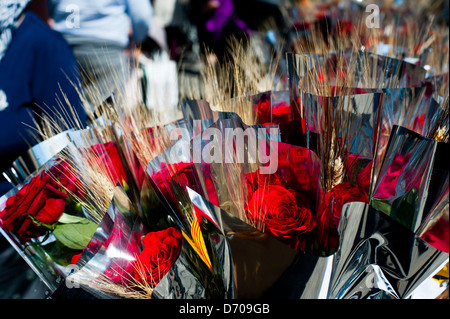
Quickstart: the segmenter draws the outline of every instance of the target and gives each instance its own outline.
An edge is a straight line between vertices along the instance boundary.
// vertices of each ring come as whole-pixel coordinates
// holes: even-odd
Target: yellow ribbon
[[[447,281],[449,278],[449,263],[447,263],[446,266],[445,266],[437,273],[436,274],[433,278],[435,280],[439,282],[440,283]]]
[[[191,225],[191,232],[192,240],[183,232],[184,237],[194,249],[205,263],[212,272],[212,266],[206,247],[201,231],[199,224],[197,220],[194,220]]]

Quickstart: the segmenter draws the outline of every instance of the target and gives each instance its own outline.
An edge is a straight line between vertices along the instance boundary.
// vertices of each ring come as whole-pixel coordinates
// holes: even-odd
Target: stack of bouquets
[[[237,113],[214,111],[206,101],[190,101],[183,104],[183,120],[159,127],[147,127],[140,136],[111,127],[67,132],[62,146],[24,182],[2,198],[0,217],[3,233],[53,292],[61,284],[81,287],[98,298],[408,298],[422,282],[440,270],[448,259],[448,169],[441,160],[448,156],[448,144],[425,136],[437,123],[442,106],[427,94],[410,94],[425,87],[418,85],[393,90],[355,88],[351,95],[326,97],[307,92],[304,86],[293,86],[290,91],[270,92],[238,98],[230,103],[249,103],[255,120],[250,125],[243,122]],[[350,112],[342,126],[327,126],[326,115],[335,120],[339,113]],[[293,77],[300,75],[293,56],[288,56]],[[337,156],[326,149],[326,141],[336,145]],[[341,107],[340,99],[351,102],[352,109]],[[415,106],[418,117],[403,109]],[[333,162],[331,173],[326,164]],[[165,138],[170,143],[157,143]]]
[[[291,87],[291,100],[298,108],[304,121],[304,140],[300,141],[319,155],[322,164],[333,168],[322,171],[330,182],[323,180],[324,191],[325,218],[331,218],[330,230],[334,231],[338,225],[339,245],[334,257],[328,298],[410,298],[417,286],[448,262],[448,169],[442,162],[448,152],[448,88],[446,94],[446,101],[436,102],[439,98],[437,92],[443,90],[436,78],[448,78],[448,73],[427,79],[425,69],[402,60],[378,55],[363,51],[332,54],[325,56],[311,56],[288,54]],[[327,80],[323,84],[331,87],[324,89],[320,82],[321,77],[314,83],[313,77],[321,74],[325,68]],[[346,68],[340,68],[336,60],[343,60]],[[327,69],[330,65],[339,72],[331,72]],[[353,202],[366,202],[362,206]],[[342,162],[342,171],[337,169]],[[346,71],[340,80],[342,70]],[[339,223],[334,222],[336,216]]]
[[[204,217],[191,207],[185,206],[181,210],[168,206],[155,183],[144,174],[139,158],[130,146],[135,140],[125,140],[130,137],[112,125],[99,124],[98,127],[60,133],[65,136],[58,147],[48,148],[45,141],[31,149],[27,155],[31,160],[20,158],[15,162],[14,169],[8,170],[12,177],[18,171],[35,171],[2,198],[0,215],[1,229],[4,235],[39,276],[53,294],[62,286],[66,288],[81,288],[98,298],[226,298],[232,296],[231,268],[223,266],[229,264],[229,250],[223,236],[214,225],[205,225]],[[172,176],[162,169],[159,177],[170,180]],[[35,163],[28,168],[26,162]],[[181,223],[179,218],[190,221]],[[42,158],[50,159],[44,164]]]
[[[31,162],[40,164],[32,169],[23,168],[24,159],[16,161],[11,177],[26,176],[0,202],[0,230],[53,292],[61,285],[80,287],[98,298],[410,298],[448,262],[449,243],[448,188],[449,171],[445,160],[448,156],[448,71],[430,76],[424,67],[399,59],[371,53],[372,48],[366,42],[364,50],[342,50],[325,54],[286,54],[290,89],[283,91],[270,91],[233,98],[217,108],[202,100],[182,102],[183,118],[165,125],[143,124],[137,118],[122,116],[121,105],[115,105],[119,115],[91,128],[64,132],[59,146],[50,150],[39,144],[30,154],[36,156],[36,150],[44,150],[45,156]],[[341,37],[351,32],[352,20],[335,26]],[[327,23],[326,17],[320,15],[319,27]],[[311,26],[307,23],[302,26],[306,33]]]

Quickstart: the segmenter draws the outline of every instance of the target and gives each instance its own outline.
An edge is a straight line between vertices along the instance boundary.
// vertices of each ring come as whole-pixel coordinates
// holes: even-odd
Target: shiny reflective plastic
[[[327,298],[334,299],[389,299],[408,298],[415,289],[425,280],[442,268],[448,260],[448,254],[438,250],[422,240],[409,230],[383,213],[366,204],[354,202],[344,205],[339,228],[340,236],[340,247],[334,258],[331,279]]]
[[[447,160],[450,153],[449,145],[426,138],[408,129],[394,125],[380,170],[379,177],[374,186],[374,192],[370,200],[372,206],[383,212],[443,251],[448,252],[448,220],[449,172]],[[424,235],[434,227],[433,235]]]

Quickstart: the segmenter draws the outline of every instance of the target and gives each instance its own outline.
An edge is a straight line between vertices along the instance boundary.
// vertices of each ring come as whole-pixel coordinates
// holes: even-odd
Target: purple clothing
[[[212,17],[208,19],[205,26],[207,31],[213,34],[213,40],[216,41],[221,37],[223,29],[228,24],[230,19],[235,24],[244,32],[248,34],[252,32],[246,25],[245,22],[238,18],[234,11],[234,7],[233,0],[217,0],[221,4],[215,11]]]

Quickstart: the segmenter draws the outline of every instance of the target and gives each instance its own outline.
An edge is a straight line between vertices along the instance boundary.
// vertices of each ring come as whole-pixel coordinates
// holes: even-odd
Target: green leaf
[[[58,240],[63,244],[68,247],[72,249],[84,249],[88,244],[97,228],[97,225],[93,222],[85,218],[83,218],[80,222],[74,223],[59,224],[54,228],[53,233]]]
[[[129,186],[124,179],[122,179],[122,183],[124,191],[127,192],[131,189],[130,188]]]
[[[63,213],[58,220],[58,222],[64,224],[77,223],[82,221],[86,219],[86,218],[75,216],[64,213]]]
[[[417,213],[416,213],[419,202],[418,201],[418,190],[414,188],[404,195],[399,197],[392,201],[391,205],[388,200],[372,199],[371,204],[373,207],[386,214],[409,229],[413,231],[415,219],[417,218]]]
[[[55,241],[50,243],[43,246],[44,249],[47,253],[52,259],[54,261],[63,266],[67,266],[71,264],[71,258],[77,253],[81,252],[81,250],[74,250],[64,245],[58,240]]]
[[[388,200],[374,199],[372,199],[371,205],[376,209],[388,215],[392,214],[391,213],[391,205]]]
[[[408,193],[401,197],[395,200],[392,205],[392,217],[399,222],[409,229],[414,231],[413,226],[415,220],[417,216],[416,214],[418,203],[418,193],[417,189],[413,188]]]

